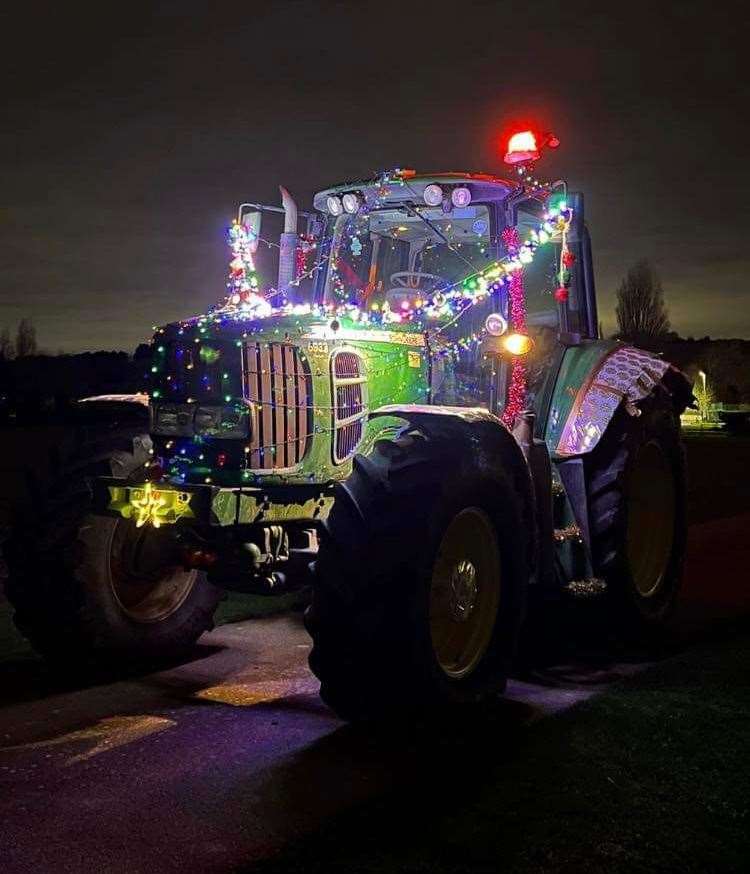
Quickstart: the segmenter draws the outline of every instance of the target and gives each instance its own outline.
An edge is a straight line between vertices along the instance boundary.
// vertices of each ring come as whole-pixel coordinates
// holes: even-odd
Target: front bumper
[[[249,525],[258,523],[309,522],[320,522],[326,519],[333,504],[332,485],[300,485],[265,488],[252,487],[230,488],[195,484],[178,486],[154,483],[133,484],[119,478],[99,477],[94,482],[94,511],[100,514],[115,516],[133,520],[138,527],[149,525],[156,527],[173,524],[191,524],[217,526]]]

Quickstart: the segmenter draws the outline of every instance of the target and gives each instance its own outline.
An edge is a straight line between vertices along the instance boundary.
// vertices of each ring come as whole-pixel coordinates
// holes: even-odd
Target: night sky
[[[278,203],[278,182],[287,186],[304,209],[316,189],[392,166],[504,172],[497,137],[509,118],[526,117],[557,133],[563,144],[541,164],[539,176],[565,179],[586,195],[604,329],[614,330],[613,293],[626,269],[638,258],[649,257],[662,275],[673,327],[685,336],[750,337],[750,215],[747,178],[748,118],[745,15],[732,15],[729,4],[688,2],[673,4],[548,3],[203,3],[184,1],[141,4],[21,3],[1,13],[3,84],[0,328],[32,315],[45,350],[129,349],[150,336],[152,325],[199,312],[223,296],[228,255],[223,233],[241,199]]]

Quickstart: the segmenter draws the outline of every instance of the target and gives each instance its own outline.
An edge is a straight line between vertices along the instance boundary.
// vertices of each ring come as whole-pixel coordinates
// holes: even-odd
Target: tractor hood
[[[311,312],[300,306],[297,313],[286,308],[270,314],[262,318],[253,318],[249,315],[220,313],[197,317],[184,322],[173,323],[157,330],[152,342],[157,349],[166,342],[192,343],[201,348],[205,345],[234,343],[239,346],[245,341],[286,343],[297,344],[308,340],[390,342],[409,345],[423,345],[424,332],[417,323],[394,323],[386,326],[373,324],[345,315],[327,315],[319,310]]]

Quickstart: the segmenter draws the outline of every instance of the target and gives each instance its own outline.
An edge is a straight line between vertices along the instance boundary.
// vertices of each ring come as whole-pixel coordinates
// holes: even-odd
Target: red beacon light
[[[514,134],[509,138],[507,152],[504,157],[504,162],[512,165],[517,164],[526,163],[537,160],[540,156],[535,136],[532,131],[522,131]]]
[[[542,146],[546,146],[554,149],[558,147],[560,143],[559,139],[551,133],[545,134],[539,143],[536,134],[530,130],[514,133],[508,140],[507,152],[504,157],[504,162],[511,165],[531,163],[539,159]]]

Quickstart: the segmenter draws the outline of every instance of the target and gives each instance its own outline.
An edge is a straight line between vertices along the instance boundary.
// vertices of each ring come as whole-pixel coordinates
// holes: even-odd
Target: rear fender
[[[656,354],[618,343],[600,341],[595,343],[570,348],[566,352],[554,391],[545,433],[545,438],[551,453],[558,457],[579,456],[591,452],[597,445],[612,420],[617,409],[623,404],[635,416],[638,410],[637,405],[662,386],[671,397],[677,414],[681,413],[692,399],[690,385],[684,374]]]

